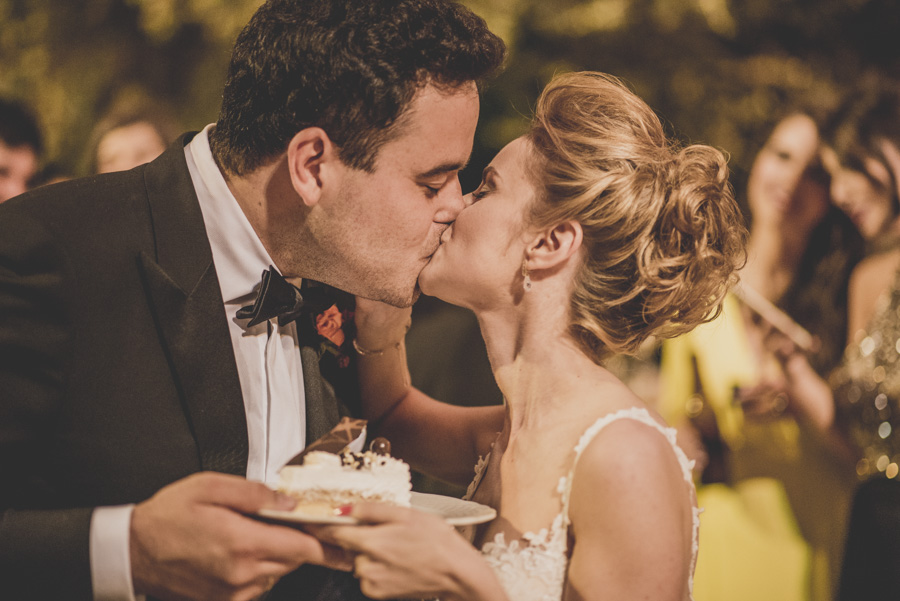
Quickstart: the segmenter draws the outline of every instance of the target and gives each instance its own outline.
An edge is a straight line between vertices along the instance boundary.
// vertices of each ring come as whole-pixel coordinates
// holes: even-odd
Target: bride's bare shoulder
[[[682,497],[687,501],[683,470],[672,444],[664,433],[646,422],[627,418],[619,418],[608,423],[586,444],[576,465],[572,484],[573,508],[576,497],[587,499],[609,496],[608,502],[625,509],[647,504],[655,505],[660,498],[669,499]]]
[[[601,579],[606,582],[617,579],[617,574],[654,565],[654,570],[648,573],[648,589],[674,591],[675,599],[685,586],[691,558],[691,532],[694,501],[673,448],[665,435],[652,425],[633,419],[617,419],[604,426],[585,448],[576,466],[572,483],[569,513],[577,556],[591,560],[589,564],[610,566],[610,570]],[[581,574],[582,579],[592,576]]]

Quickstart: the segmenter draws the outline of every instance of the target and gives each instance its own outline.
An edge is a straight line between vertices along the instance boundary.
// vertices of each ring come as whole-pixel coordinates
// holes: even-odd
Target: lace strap
[[[571,494],[572,482],[577,464],[583,452],[601,430],[609,424],[622,419],[631,419],[643,423],[656,429],[668,440],[679,461],[685,481],[693,487],[693,477],[692,473],[694,461],[690,461],[676,442],[676,431],[672,428],[664,427],[651,417],[646,409],[635,407],[614,412],[601,417],[584,432],[575,448],[575,458],[567,476],[561,477],[559,483],[557,492],[561,493],[564,519],[567,526],[569,522],[569,503]]]
[[[479,456],[478,460],[474,468],[474,476],[467,488],[466,492],[462,498],[464,500],[471,500],[480,485],[482,479],[487,468],[494,447],[502,432],[498,432],[496,438],[491,444],[490,448],[487,454],[483,456]]]
[[[479,456],[478,461],[474,469],[474,476],[467,488],[466,492],[462,498],[464,500],[471,500],[481,482],[491,454],[489,451],[488,454],[484,456]]]
[[[683,476],[693,496],[694,493],[693,470],[695,462],[687,457],[676,441],[676,429],[669,427],[664,427],[651,417],[648,411],[642,408],[632,407],[609,414],[600,418],[584,432],[575,448],[575,458],[568,475],[560,478],[557,491],[562,497],[562,511],[560,515],[563,529],[567,528],[570,523],[569,514],[569,506],[574,473],[579,459],[586,448],[599,432],[610,423],[623,419],[632,419],[653,427],[667,439],[672,447],[681,467]],[[692,510],[692,557],[689,578],[689,589],[693,591],[693,575],[696,564],[699,545],[699,517],[702,510],[694,506]]]

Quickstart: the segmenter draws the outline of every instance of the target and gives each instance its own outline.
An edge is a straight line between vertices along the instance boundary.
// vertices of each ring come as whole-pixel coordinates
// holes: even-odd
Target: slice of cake
[[[286,465],[280,472],[279,490],[297,500],[296,512],[320,515],[333,515],[338,508],[360,502],[380,502],[409,507],[411,498],[411,485],[409,465],[399,459],[370,451],[361,453],[345,452],[340,455],[321,451],[311,451],[304,456],[302,465]]]

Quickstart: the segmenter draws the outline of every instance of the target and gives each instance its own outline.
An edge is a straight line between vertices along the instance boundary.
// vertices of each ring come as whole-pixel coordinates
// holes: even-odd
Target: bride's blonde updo
[[[596,362],[611,352],[633,353],[650,336],[669,337],[681,334],[718,315],[726,290],[737,280],[735,272],[745,261],[744,246],[747,234],[728,180],[727,161],[720,151],[705,145],[678,146],[666,138],[661,122],[646,104],[612,76],[592,71],[558,75],[542,92],[528,136],[535,150],[533,175],[538,193],[530,222],[544,227],[571,219],[582,224],[584,261],[575,280],[570,309],[571,333]]]

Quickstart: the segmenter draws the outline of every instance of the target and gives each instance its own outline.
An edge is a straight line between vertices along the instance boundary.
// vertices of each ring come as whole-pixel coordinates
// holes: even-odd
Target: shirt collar
[[[212,155],[209,143],[209,133],[216,124],[210,124],[197,134],[185,148],[186,160],[199,202],[210,245],[223,299],[228,304],[251,294],[259,283],[262,272],[274,263],[253,229],[249,221],[228,187],[222,174]]]

